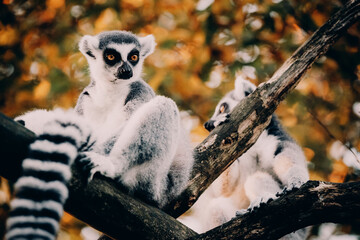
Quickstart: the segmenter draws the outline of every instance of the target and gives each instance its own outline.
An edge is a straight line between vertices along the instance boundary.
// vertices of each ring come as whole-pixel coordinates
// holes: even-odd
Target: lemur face
[[[125,80],[131,79],[137,72],[141,72],[141,69],[138,68],[138,64],[140,59],[140,48],[133,44],[109,44],[102,50],[102,59],[104,68],[114,76],[114,82],[118,79]]]
[[[250,82],[239,77],[235,81],[235,89],[224,96],[219,102],[215,109],[213,116],[206,123],[205,121],[204,127],[210,132],[217,126],[227,121],[228,121],[229,115],[235,107],[240,101],[251,93],[255,90],[256,86]]]
[[[217,106],[216,105],[215,111],[212,117],[208,121],[204,123],[204,127],[210,132],[211,131],[217,126],[227,121],[228,118],[230,113],[235,106],[239,102],[233,98],[234,91],[231,91],[221,99]]]
[[[141,75],[143,62],[146,57],[154,51],[155,43],[154,38],[151,34],[145,37],[138,37],[130,32],[120,31],[112,31],[108,32],[104,32],[95,36],[84,36],[81,40],[79,44],[80,51],[85,55],[89,63],[91,73],[95,81],[99,79],[104,79],[109,82],[114,83],[121,81],[126,81],[134,79],[138,79]]]

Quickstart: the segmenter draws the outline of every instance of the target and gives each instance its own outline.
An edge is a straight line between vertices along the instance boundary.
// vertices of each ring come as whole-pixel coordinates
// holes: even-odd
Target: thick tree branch
[[[256,240],[260,239],[267,240],[277,239],[287,234],[304,227],[325,222],[344,223],[353,223],[360,220],[360,182],[345,183],[343,184],[313,181],[309,181],[298,190],[289,193],[282,196],[278,199],[264,204],[259,208],[253,211],[235,219],[219,227],[198,236],[189,238],[193,240],[220,239],[244,239],[248,240],[252,239]]]
[[[148,205],[130,197],[119,190],[115,183],[111,181],[107,181],[103,178],[97,177],[88,184],[84,184],[84,181],[80,181],[85,177],[80,175],[80,171],[74,171],[72,179],[69,184],[70,196],[65,206],[65,210],[80,219],[99,230],[108,234],[112,237],[116,239],[184,239],[188,237],[196,235],[196,233],[182,224],[172,217],[163,212],[157,208]]]
[[[30,131],[19,124],[13,121],[9,118],[0,113],[0,150],[1,162],[0,175],[10,180],[15,180],[20,176],[21,170],[21,162],[26,156],[28,149],[28,145],[35,140],[35,134]]]
[[[279,103],[298,83],[300,78],[317,58],[326,52],[333,42],[337,40],[346,29],[359,19],[360,0],[351,1],[340,11],[336,14],[301,47],[293,55],[274,75],[269,81],[261,86],[251,95],[237,106],[230,118],[230,123],[215,129],[209,137],[195,149],[196,164],[187,189],[178,199],[165,208],[166,212],[173,216],[178,216],[189,208],[201,194],[221,172],[252,145],[269,122],[270,117]],[[79,171],[74,171],[74,176],[69,185],[70,196],[65,209],[80,219],[115,238],[120,238],[129,233],[134,237],[145,239],[182,239],[195,235],[192,231],[157,209],[148,206],[122,193],[116,187],[109,179],[96,178],[90,185],[83,184]],[[1,162],[0,175],[13,180],[19,175],[20,164],[27,150],[27,146],[34,138],[33,134],[3,116],[0,116],[0,144]],[[286,229],[276,233],[276,237],[288,231]],[[264,234],[278,230],[264,229]],[[296,209],[301,208],[301,205],[297,205]],[[221,231],[215,228],[214,232]],[[246,225],[246,220],[241,220]]]
[[[189,209],[207,187],[236,159],[254,144],[261,133],[269,123],[271,115],[279,104],[287,95],[290,91],[296,87],[304,73],[309,69],[316,59],[323,55],[336,40],[341,37],[342,33],[360,18],[360,0],[354,0],[348,2],[342,9],[335,14],[304,43],[275,73],[270,80],[262,84],[249,96],[241,101],[233,111],[230,118],[230,122],[219,127],[213,130],[209,136],[195,149],[195,157],[196,161],[191,179],[186,190],[180,197],[172,202],[169,206],[165,207],[165,211],[173,216],[177,217]]]

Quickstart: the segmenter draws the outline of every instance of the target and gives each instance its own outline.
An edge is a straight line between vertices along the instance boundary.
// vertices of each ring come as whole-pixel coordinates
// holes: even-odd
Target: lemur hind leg
[[[157,96],[137,109],[127,122],[108,156],[92,153],[86,154],[92,166],[91,175],[97,172],[109,177],[118,179],[120,183],[129,189],[132,189],[132,194],[139,195],[150,201],[161,202],[160,197],[166,189],[167,176],[178,147],[180,119],[178,110],[176,105],[171,99],[161,96]]]
[[[274,159],[273,167],[275,172],[287,190],[290,190],[294,188],[298,188],[309,179],[309,175],[307,170],[305,157],[300,147],[296,143],[292,142],[283,142],[283,151],[278,154]]]
[[[270,198],[275,199],[276,197],[276,193],[281,191],[279,185],[269,173],[265,172],[258,171],[253,174],[254,175],[249,176],[244,185],[245,189],[245,192],[250,201],[250,204],[249,209],[254,209],[252,208],[257,207],[263,202],[267,202]]]

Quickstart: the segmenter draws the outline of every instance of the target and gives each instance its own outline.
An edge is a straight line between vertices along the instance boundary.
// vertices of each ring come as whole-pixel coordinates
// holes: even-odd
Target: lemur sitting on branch
[[[139,37],[129,32],[121,31],[110,31],[94,36],[83,36],[78,47],[88,60],[91,78],[91,83],[84,89],[79,98],[75,109],[81,115],[88,120],[94,131],[97,140],[92,151],[84,153],[85,157],[82,161],[87,163],[90,168],[90,179],[94,173],[98,172],[105,176],[115,179],[127,189],[129,193],[160,207],[164,206],[168,201],[181,193],[187,183],[193,162],[192,150],[190,146],[188,137],[182,129],[178,108],[172,99],[161,96],[156,96],[153,90],[141,77],[144,59],[153,52],[156,44],[153,36]]]
[[[66,120],[67,115],[57,117],[53,112],[31,112],[17,119],[27,126],[36,126],[32,130],[39,134],[34,155],[31,150],[28,158],[37,160],[40,170],[31,170],[31,176],[34,181],[21,181],[19,200],[17,206],[12,211],[13,217],[9,218],[7,239],[55,239],[63,204],[67,196],[66,182],[69,178],[69,166],[80,152],[77,160],[89,176],[90,181],[97,172],[105,176],[116,180],[128,193],[160,208],[182,192],[188,181],[193,162],[193,156],[188,137],[182,128],[178,108],[171,99],[161,96],[157,96],[151,88],[141,77],[144,59],[153,52],[156,44],[153,36],[139,37],[129,32],[121,31],[111,31],[92,36],[84,36],[79,43],[80,50],[88,60],[91,78],[91,82],[80,95],[76,107],[76,121]],[[89,126],[91,136],[94,141],[86,148],[80,148],[78,139],[89,139],[83,130],[82,122]],[[56,162],[62,160],[64,171],[53,169],[52,162]],[[40,183],[36,188],[40,194],[31,194],[35,181]],[[56,200],[59,211],[53,209],[55,204],[47,204],[49,199]],[[48,117],[51,123],[44,128],[44,124],[37,124],[39,120],[45,121]],[[62,140],[70,147],[62,149]],[[68,129],[76,131],[68,136]],[[60,185],[55,190],[51,187]]]
[[[270,123],[259,137],[255,144],[240,157],[226,170],[218,177],[202,195],[188,213],[179,218],[181,222],[198,232],[204,232],[222,224],[230,220],[235,217],[235,213],[242,214],[256,207],[270,199],[275,199],[277,194],[287,189],[288,190],[299,187],[309,179],[305,156],[301,149],[282,127],[276,115],[273,115]],[[215,108],[215,112],[209,121],[204,124],[205,128],[210,131],[220,124],[226,124],[230,113],[240,101],[254,91],[256,87],[248,81],[238,77],[235,81],[235,89],[226,94],[220,101]],[[306,235],[306,230],[301,229],[294,233],[288,235],[281,239],[305,239]]]

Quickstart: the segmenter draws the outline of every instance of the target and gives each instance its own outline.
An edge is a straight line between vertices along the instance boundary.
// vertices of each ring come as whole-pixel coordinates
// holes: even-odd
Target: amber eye
[[[115,59],[115,56],[111,54],[109,54],[105,57],[107,57],[107,59],[111,61]]]
[[[226,106],[222,105],[219,110],[220,113],[223,113],[225,111],[225,107]]]
[[[132,55],[130,59],[132,60],[130,61],[137,61],[138,60],[138,56],[136,55]]]

